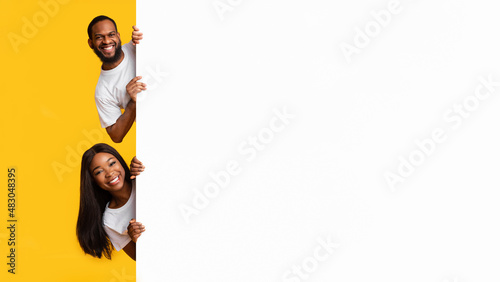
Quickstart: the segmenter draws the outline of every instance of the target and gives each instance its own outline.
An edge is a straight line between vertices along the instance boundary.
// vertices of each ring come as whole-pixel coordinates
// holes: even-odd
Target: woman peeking
[[[137,240],[145,229],[143,224],[135,220],[136,212],[136,200],[135,177],[145,170],[143,164],[134,157],[129,168],[118,152],[108,144],[100,143],[95,145],[83,154],[81,166],[80,193],[80,204],[77,225],[77,235],[80,245],[84,252],[98,258],[105,257],[111,260],[112,246],[116,251],[124,250],[126,254],[134,260],[136,259],[136,244]]]

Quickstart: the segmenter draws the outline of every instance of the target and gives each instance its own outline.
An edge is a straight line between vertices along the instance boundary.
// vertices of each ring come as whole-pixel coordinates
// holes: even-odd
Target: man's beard
[[[114,56],[110,57],[105,57],[103,53],[100,51],[98,47],[95,47],[93,48],[94,52],[100,59],[103,63],[113,63],[117,62],[121,59],[122,49],[121,45],[121,41],[116,43],[115,52]]]

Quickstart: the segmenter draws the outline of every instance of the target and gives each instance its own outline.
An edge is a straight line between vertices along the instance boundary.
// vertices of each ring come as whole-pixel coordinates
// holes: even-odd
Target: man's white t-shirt
[[[106,205],[103,217],[103,222],[104,228],[108,236],[116,251],[120,251],[124,247],[131,241],[127,228],[131,219],[135,218],[136,214],[136,206],[135,185],[135,181],[132,181],[132,191],[129,199],[126,204],[121,207],[114,209],[109,209],[109,201]]]
[[[131,97],[127,94],[126,87],[129,82],[136,76],[136,47],[130,42],[121,46],[124,54],[124,58],[118,66],[110,70],[101,70],[101,72],[96,86],[95,95],[95,101],[100,120],[101,126],[105,128],[116,123],[116,121],[122,114],[121,109],[125,109]]]

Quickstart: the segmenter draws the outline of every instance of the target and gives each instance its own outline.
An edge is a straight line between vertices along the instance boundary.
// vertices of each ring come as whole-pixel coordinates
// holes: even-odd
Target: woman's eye
[[[103,170],[100,170],[96,172],[95,175],[95,176],[99,175],[102,171]]]
[[[110,163],[110,166],[112,166],[117,162],[115,161],[114,161]]]

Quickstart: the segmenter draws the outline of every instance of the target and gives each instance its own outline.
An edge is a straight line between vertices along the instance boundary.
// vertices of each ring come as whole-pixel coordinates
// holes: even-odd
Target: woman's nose
[[[105,171],[105,177],[108,178],[112,176],[112,171],[109,169],[105,169],[104,173]]]

